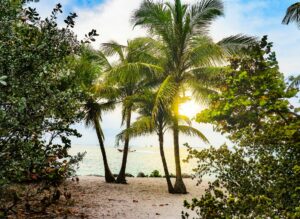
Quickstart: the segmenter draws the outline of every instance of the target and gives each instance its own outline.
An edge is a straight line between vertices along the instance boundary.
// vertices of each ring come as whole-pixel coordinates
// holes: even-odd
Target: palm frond
[[[119,133],[116,137],[116,141],[117,145],[120,141],[125,141],[126,136],[129,136],[130,138],[135,137],[143,136],[147,134],[151,134],[154,130],[154,125],[152,121],[152,117],[150,116],[143,116],[132,124],[130,128],[126,129]]]
[[[174,42],[172,34],[170,34],[172,31],[173,26],[172,17],[170,10],[167,8],[165,3],[161,2],[155,2],[151,0],[144,0],[140,6],[134,13],[131,19],[132,23],[136,26],[141,26],[147,28],[152,34],[161,36],[163,40],[165,43],[171,45],[173,41]]]
[[[224,53],[228,56],[229,54],[229,56],[237,54],[241,54],[243,48],[246,48],[258,42],[256,37],[248,36],[241,34],[237,34],[239,35],[235,35],[227,37],[223,39],[217,43],[222,49]]]
[[[91,98],[89,98],[85,103],[83,107],[84,107],[85,115],[85,119],[84,117],[85,123],[85,125],[88,126],[94,125],[94,119],[97,118],[101,120],[101,109],[100,105],[95,99]]]
[[[160,74],[157,72],[162,72],[162,68],[158,66],[152,64],[141,62],[134,62],[132,63],[122,63],[119,65],[115,66],[110,70],[106,72],[108,79],[122,84],[126,83],[131,84],[129,83],[134,83],[141,80],[143,78],[154,78],[156,74]]]
[[[111,56],[118,55],[119,59],[123,61],[125,60],[126,53],[125,55],[124,53],[124,49],[127,47],[118,43],[114,41],[110,41],[109,43],[103,43],[101,47],[101,51],[102,51],[104,55]]]
[[[224,8],[223,1],[219,0],[202,0],[191,6],[188,13],[189,13],[190,17],[190,27],[191,31],[195,34],[202,34],[207,32],[207,29],[216,18],[223,15],[224,13]]]
[[[132,40],[128,41],[128,49],[127,47],[128,52],[127,56],[128,62],[136,62],[134,61],[144,62],[157,65],[161,62],[161,53],[162,45],[160,41],[152,39],[153,38],[147,37],[139,37]]]
[[[198,36],[196,37],[195,37],[191,40],[190,45],[185,58],[187,60],[185,68],[188,69],[192,67],[198,66],[205,67],[211,66],[215,66],[223,62],[224,60],[224,55],[220,46],[216,45],[212,40],[211,38],[204,36]]]
[[[295,22],[297,25],[299,29],[300,27],[300,2],[298,2],[293,4],[287,9],[286,13],[285,17],[284,17],[282,22],[283,24],[287,24],[287,25],[291,22]]]
[[[199,68],[194,68],[189,71],[187,71],[185,76],[186,80],[191,81],[197,82],[201,84],[202,84],[202,86],[210,87],[214,87],[215,88],[221,83],[225,80],[225,74],[228,70],[228,68],[226,67],[197,67]]]
[[[104,99],[117,102],[118,98],[119,100],[121,96],[120,90],[115,87],[106,81],[99,80],[95,82],[91,88],[91,91],[96,98]]]
[[[102,112],[105,112],[114,110],[116,105],[116,101],[114,100],[110,100],[112,101],[108,101],[100,103],[99,102],[99,107],[100,107]]]
[[[103,52],[101,51],[102,50],[98,51],[98,57],[97,61],[100,66],[103,66],[101,67],[105,70],[103,71],[107,71],[111,69],[112,67],[109,61]]]
[[[162,83],[159,88],[157,92],[157,93],[153,109],[153,116],[156,117],[160,109],[163,109],[173,104],[174,99],[177,95],[178,89],[178,85],[175,81],[173,77],[174,76],[169,75]]]
[[[201,81],[190,79],[191,80],[186,80],[186,84],[189,88],[195,101],[199,102],[203,104],[209,104],[210,102],[210,96],[214,94],[217,94],[217,88],[216,88],[213,86],[208,86],[204,83],[201,83]]]
[[[197,129],[190,126],[180,125],[178,127],[180,133],[184,134],[188,136],[194,136],[200,138],[203,142],[208,143],[210,142],[208,140],[202,132]]]
[[[189,125],[193,124],[192,123],[189,117],[184,115],[178,115],[177,117],[179,122],[184,122]]]
[[[300,85],[300,75],[299,75],[295,77],[292,77],[290,78],[291,82],[289,85],[288,89],[295,88],[299,87]]]

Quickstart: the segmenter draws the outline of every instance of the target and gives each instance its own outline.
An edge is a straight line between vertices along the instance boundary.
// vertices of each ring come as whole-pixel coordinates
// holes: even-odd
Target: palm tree
[[[147,38],[138,38],[127,42],[127,45],[121,45],[113,41],[108,43],[103,44],[102,49],[104,53],[109,56],[117,56],[118,60],[106,73],[105,80],[107,84],[115,89],[118,94],[118,98],[122,103],[122,121],[121,125],[125,125],[126,129],[129,129],[131,125],[131,116],[134,109],[134,104],[133,97],[140,94],[151,85],[151,81],[161,68],[152,63],[157,62],[157,58],[154,57],[151,45],[151,40]],[[116,181],[118,183],[126,183],[125,175],[130,137],[131,136],[125,134],[123,155],[121,168]]]
[[[283,24],[287,24],[287,25],[291,22],[295,22],[297,25],[299,29],[300,27],[300,2],[298,2],[293,4],[287,9],[286,14],[282,22]],[[300,82],[300,75],[297,76],[292,78],[292,81],[290,85],[290,88],[299,86]]]
[[[74,60],[75,71],[77,76],[78,83],[80,87],[83,92],[85,100],[84,106],[84,110],[85,116],[84,118],[86,126],[92,126],[95,128],[97,135],[102,155],[104,167],[105,174],[105,178],[106,182],[111,183],[115,182],[113,175],[110,170],[107,159],[104,143],[104,135],[99,121],[103,120],[102,119],[102,112],[111,110],[114,108],[115,100],[108,100],[102,97],[100,93],[95,94],[93,91],[94,81],[99,77],[99,73],[101,73],[101,68],[105,67],[107,61],[105,57],[101,52],[97,52],[89,47],[84,47],[81,56],[77,59]],[[102,99],[102,102],[99,102],[99,99]]]
[[[104,143],[104,134],[100,124],[99,119],[101,122],[102,118],[102,112],[107,111],[114,109],[115,103],[114,101],[110,101],[102,103],[97,102],[97,101],[94,97],[90,96],[90,97],[86,102],[84,106],[85,110],[85,122],[86,126],[91,126],[91,125],[95,128],[97,135],[102,155],[105,173],[105,180],[107,183],[111,183],[115,182],[115,179],[113,175],[110,170],[107,159]]]
[[[300,2],[298,2],[293,4],[289,7],[288,8],[286,12],[286,14],[282,22],[283,24],[287,24],[287,25],[291,22],[295,22],[297,25],[299,29],[300,27]]]
[[[141,116],[132,124],[130,128],[123,131],[117,136],[117,141],[122,140],[124,141],[126,135],[129,135],[131,137],[136,137],[154,133],[158,135],[160,153],[162,161],[164,171],[169,193],[175,193],[173,186],[171,182],[170,176],[164,152],[164,135],[166,131],[172,129],[172,116],[169,108],[160,108],[156,116],[153,121],[152,115],[154,104],[155,106],[156,93],[149,91],[141,95],[136,99],[137,105],[138,110],[137,111]],[[205,136],[198,130],[190,126],[191,124],[189,118],[183,115],[178,116],[181,121],[189,125],[180,125],[179,130],[184,134],[197,136],[205,142],[209,142],[208,141]]]
[[[297,88],[298,87],[299,89],[300,85],[300,75],[297,76],[293,77],[295,76],[290,77],[290,79],[291,83],[290,83],[288,88],[290,89],[293,88]]]
[[[157,2],[150,0],[144,0],[139,9],[135,11],[132,20],[134,27],[138,25],[147,28],[152,35],[162,42],[163,46],[161,48],[166,58],[164,69],[165,78],[159,88],[153,112],[156,116],[161,105],[172,105],[173,127],[174,149],[176,168],[176,180],[174,188],[176,193],[186,193],[186,189],[181,175],[181,171],[179,151],[179,126],[178,121],[180,100],[182,95],[187,87],[193,92],[194,96],[202,97],[213,91],[208,87],[210,75],[208,73],[207,68],[221,63],[227,55],[233,54],[245,46],[255,42],[255,38],[242,35],[237,35],[226,38],[215,44],[207,33],[210,25],[214,19],[224,14],[223,4],[221,0],[203,0],[193,4],[182,4],[180,0],[174,0],[174,4],[169,3]]]

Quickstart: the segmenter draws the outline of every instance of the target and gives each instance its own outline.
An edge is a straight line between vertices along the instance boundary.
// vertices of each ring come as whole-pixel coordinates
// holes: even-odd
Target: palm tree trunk
[[[123,154],[123,156],[121,168],[116,181],[117,183],[126,184],[126,167],[128,154],[129,148],[129,141],[130,139],[128,134],[126,134],[125,139]],[[126,121],[126,129],[129,129],[131,124],[131,108],[129,108],[127,112]]]
[[[115,182],[115,178],[114,177],[110,170],[108,163],[106,154],[103,140],[101,134],[99,120],[96,118],[94,118],[94,122],[97,135],[100,147],[102,154],[104,167],[105,173],[105,181],[108,183],[113,183]]]
[[[168,188],[168,192],[173,194],[174,193],[174,189],[170,179],[169,171],[168,170],[167,163],[165,158],[164,149],[164,137],[162,128],[160,123],[158,136],[159,136],[160,155],[161,155],[163,165],[165,176],[167,182]]]
[[[174,188],[175,193],[180,194],[186,194],[187,192],[185,185],[182,178],[181,171],[180,157],[179,140],[179,135],[178,120],[177,116],[179,113],[179,107],[178,103],[175,103],[174,108],[174,112],[175,114],[173,123],[173,129],[174,147],[174,151],[176,170],[176,179],[175,183]]]

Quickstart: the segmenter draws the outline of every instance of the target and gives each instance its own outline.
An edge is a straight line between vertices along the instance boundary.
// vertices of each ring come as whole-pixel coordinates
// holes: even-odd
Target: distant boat
[[[123,152],[125,150],[121,149],[118,148],[117,150],[120,152]],[[129,152],[136,152],[136,150],[130,150],[129,148]]]

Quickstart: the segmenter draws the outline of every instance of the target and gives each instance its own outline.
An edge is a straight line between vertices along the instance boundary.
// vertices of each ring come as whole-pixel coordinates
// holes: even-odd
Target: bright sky
[[[217,41],[227,36],[234,34],[242,33],[259,37],[264,35],[268,35],[270,41],[274,42],[274,50],[276,51],[281,71],[287,76],[292,75],[296,75],[300,73],[300,62],[299,58],[300,44],[300,30],[294,25],[285,26],[281,24],[282,19],[288,6],[297,1],[295,0],[224,0],[225,6],[225,17],[219,19],[211,26],[211,36]],[[51,10],[56,3],[60,2],[63,6],[64,12],[76,12],[79,16],[76,21],[75,31],[79,38],[81,38],[92,29],[96,29],[100,35],[96,42],[92,45],[98,49],[100,44],[109,40],[115,40],[121,43],[126,43],[126,40],[139,36],[145,35],[146,31],[139,29],[133,29],[129,21],[132,11],[138,7],[142,0],[40,0],[40,2],[31,5],[37,8],[42,17],[49,15]],[[110,146],[114,146],[114,136],[121,130],[120,125],[120,110],[105,115],[102,124],[106,138],[106,145]],[[88,145],[98,144],[95,132],[91,129],[87,129],[83,125],[79,124],[75,126],[84,136],[79,139],[73,139],[73,144]],[[210,141],[212,145],[217,146],[225,142],[225,138],[219,134],[212,131],[212,126],[196,125],[207,137]],[[151,136],[149,137],[139,138],[132,141],[133,146],[157,145],[157,136]],[[189,142],[193,146],[204,146],[198,139],[182,137],[181,143]],[[172,137],[168,134],[166,137],[166,146],[172,146]],[[196,2],[196,0],[183,0],[183,2],[189,3]]]

